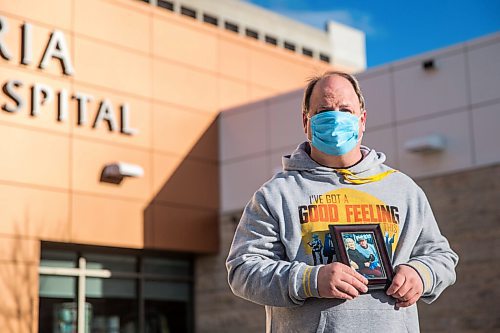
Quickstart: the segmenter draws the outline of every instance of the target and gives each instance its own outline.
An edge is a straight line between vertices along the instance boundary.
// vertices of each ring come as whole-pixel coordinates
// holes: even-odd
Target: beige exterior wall
[[[297,89],[292,92],[229,110],[220,116],[220,171],[222,196],[221,205],[221,211],[225,212],[242,209],[258,187],[270,178],[278,168],[281,169],[281,156],[290,153],[305,138],[302,127],[301,109],[302,89]]]
[[[2,42],[11,54],[11,60],[0,58],[0,84],[16,79],[22,82],[22,86],[14,89],[25,105],[15,114],[0,110],[0,247],[0,289],[4,297],[0,307],[0,326],[3,332],[37,331],[38,291],[38,270],[41,240],[131,248],[143,248],[197,253],[213,253],[219,250],[218,214],[219,208],[218,114],[223,110],[287,92],[303,85],[305,77],[329,68],[328,64],[234,34],[139,1],[127,0],[50,1],[0,0],[0,15],[4,21]],[[100,103],[106,100],[110,102],[119,128],[119,106],[126,103],[130,110],[130,127],[139,130],[134,136],[110,131],[104,122],[99,128],[92,128]],[[67,44],[74,75],[63,75],[60,60],[51,59],[46,69],[37,68],[54,29],[62,32]],[[122,161],[140,165],[144,170],[144,177],[126,179],[119,185],[100,182],[100,176],[105,163]],[[93,96],[87,104],[88,118],[86,125],[78,125],[77,100],[68,100],[68,120],[57,121],[58,93],[64,89],[70,97],[78,92]],[[30,116],[31,88],[36,82],[52,89],[53,99],[41,106],[38,116]],[[32,25],[32,62],[26,65],[21,64],[21,26],[24,22]],[[0,98],[0,106],[16,104],[4,92]]]
[[[500,162],[500,149],[497,143],[500,139],[496,126],[500,121],[500,95],[497,88],[500,83],[500,34],[495,34],[469,42],[419,56],[368,71],[359,75],[367,102],[368,116],[365,143],[388,153],[390,165],[405,171],[412,176],[419,178],[479,167]],[[441,153],[422,154],[408,152],[404,147],[407,141],[433,134],[438,134],[444,136],[447,148]],[[422,70],[422,62],[433,58],[437,69],[429,71]]]

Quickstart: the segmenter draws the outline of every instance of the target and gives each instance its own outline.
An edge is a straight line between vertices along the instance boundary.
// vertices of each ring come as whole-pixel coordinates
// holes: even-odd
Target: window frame
[[[152,250],[140,250],[93,246],[87,245],[65,244],[49,242],[42,242],[40,256],[39,274],[50,276],[65,276],[76,277],[76,297],[78,313],[77,318],[77,332],[85,332],[85,324],[84,320],[85,316],[86,290],[86,278],[93,278],[134,279],[136,282],[136,299],[138,303],[138,318],[139,332],[144,332],[145,326],[145,307],[144,286],[147,281],[174,282],[187,283],[189,292],[188,308],[186,325],[189,333],[194,332],[194,281],[194,256],[191,254],[172,253],[164,251]],[[87,258],[84,256],[89,254],[96,255],[120,255],[134,257],[136,260],[135,272],[112,271],[108,269],[92,269],[87,268]],[[182,261],[188,263],[188,271],[186,276],[181,276],[156,273],[145,273],[144,264],[145,259],[149,258],[166,259],[170,259]],[[42,266],[44,251],[59,251],[62,253],[76,254],[76,260],[75,267],[56,267]]]

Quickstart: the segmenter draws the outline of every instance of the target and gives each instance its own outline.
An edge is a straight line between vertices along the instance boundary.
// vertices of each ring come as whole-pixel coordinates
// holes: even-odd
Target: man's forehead
[[[321,103],[322,102],[333,102],[347,104],[353,104],[351,103],[355,101],[354,96],[342,90],[338,90],[333,91],[329,89],[327,89],[322,91],[322,93],[319,93],[316,99]]]
[[[354,89],[351,83],[347,78],[337,75],[331,75],[320,79],[315,86],[321,89],[318,89],[326,92],[336,92],[334,91],[345,89],[354,93],[355,93]]]
[[[311,100],[312,104],[333,103],[343,103],[348,104],[356,103],[358,99],[357,95],[352,85],[346,78],[337,75],[324,78],[318,81],[312,92]]]

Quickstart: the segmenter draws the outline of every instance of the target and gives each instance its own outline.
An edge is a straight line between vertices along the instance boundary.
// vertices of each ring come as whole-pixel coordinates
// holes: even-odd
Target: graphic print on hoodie
[[[303,251],[312,257],[312,265],[327,264],[334,261],[335,252],[328,225],[333,224],[361,224],[378,223],[381,227],[386,249],[390,259],[398,242],[399,236],[399,210],[397,206],[388,205],[376,197],[365,192],[348,188],[341,188],[324,193],[310,195],[304,205],[298,205],[298,213],[301,227]]]
[[[381,228],[386,250],[391,261],[399,239],[400,227],[400,208],[394,204],[394,199],[390,202],[380,199],[376,191],[370,191],[386,178],[397,171],[384,165],[385,155],[362,146],[363,161],[348,169],[334,169],[319,165],[310,158],[308,152],[309,148],[308,144],[303,144],[292,154],[283,158],[284,172],[299,172],[302,176],[309,175],[308,180],[314,180],[303,187],[301,199],[296,197],[298,218],[300,223],[302,241],[301,242],[302,251],[309,260],[305,261],[311,265],[328,264],[336,260],[334,246],[329,230],[329,224],[379,224]],[[394,195],[387,195],[387,189],[383,189],[383,194],[389,199]],[[315,181],[321,181],[323,186],[319,186]],[[308,193],[310,189],[315,192]]]

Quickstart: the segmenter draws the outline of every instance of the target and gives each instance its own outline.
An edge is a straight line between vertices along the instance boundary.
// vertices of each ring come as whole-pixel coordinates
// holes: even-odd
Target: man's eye
[[[354,112],[350,109],[346,108],[341,108],[340,111],[345,112],[353,113]]]

